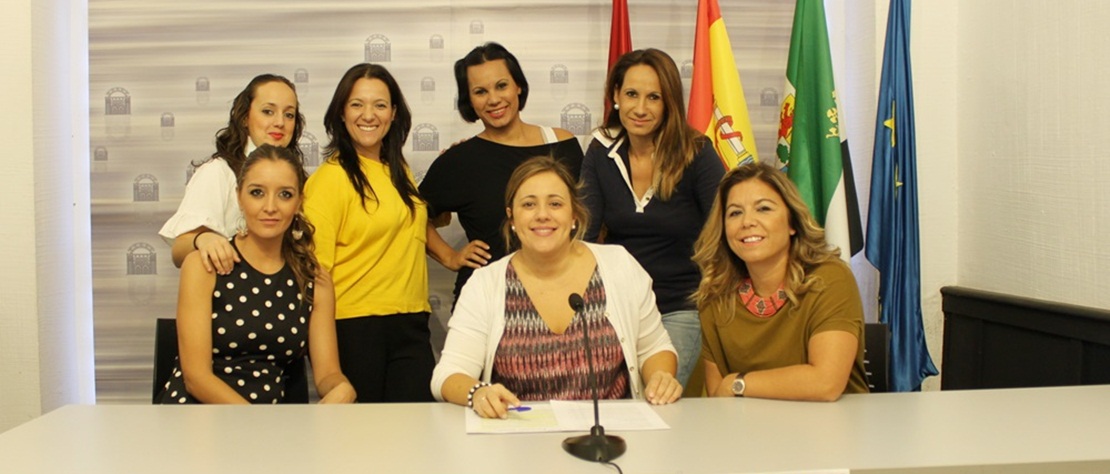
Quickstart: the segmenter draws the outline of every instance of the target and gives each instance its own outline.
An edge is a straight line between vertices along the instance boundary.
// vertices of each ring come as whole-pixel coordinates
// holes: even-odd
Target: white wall
[[[1110,136],[1110,90],[1107,86],[1110,69],[1110,44],[1104,39],[1110,20],[1110,3],[1081,0],[1025,1],[1017,9],[1012,1],[984,0],[960,4],[957,96],[960,158],[958,169],[960,195],[959,281],[961,285],[1022,296],[1110,309],[1110,247],[1105,240],[1110,228],[1110,160],[1105,140]]]
[[[17,0],[6,2],[4,19],[0,26],[0,56],[6,72],[0,76],[0,88],[8,97],[8,108],[0,118],[0,126],[5,132],[5,170],[0,176],[0,202],[4,203],[3,224],[0,228],[0,259],[5,265],[0,277],[0,387],[0,432],[68,403],[92,402],[91,275],[89,268],[89,239],[87,103],[87,70],[84,66],[86,2]]]

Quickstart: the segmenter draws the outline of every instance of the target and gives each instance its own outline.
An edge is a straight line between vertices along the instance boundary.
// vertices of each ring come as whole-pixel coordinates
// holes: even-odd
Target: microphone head
[[[568,302],[572,309],[577,312],[581,312],[584,308],[584,302],[583,298],[580,294],[576,293],[572,293],[569,297]]]

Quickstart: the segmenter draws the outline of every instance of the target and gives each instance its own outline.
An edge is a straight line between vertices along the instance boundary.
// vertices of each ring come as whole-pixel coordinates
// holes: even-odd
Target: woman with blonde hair
[[[702,133],[690,127],[685,117],[681,79],[674,61],[664,52],[654,49],[631,51],[620,58],[608,76],[605,92],[614,104],[604,126],[596,131],[584,159],[581,176],[586,202],[592,217],[585,237],[586,241],[597,241],[605,228],[604,242],[623,245],[651,276],[663,323],[678,351],[679,362],[678,381],[685,385],[696,365],[701,345],[701,335],[697,310],[689,298],[697,288],[701,276],[691,258],[698,233],[709,213],[716,187],[724,172],[724,167],[712,145]]]
[[[674,377],[677,357],[660,320],[648,275],[621,246],[588,244],[580,241],[589,215],[579,198],[575,179],[561,162],[544,156],[523,162],[511,175],[506,192],[503,237],[519,250],[476,271],[463,289],[450,322],[446,343],[430,386],[435,398],[471,408],[482,418],[504,418],[509,407],[519,405],[522,400],[591,399],[590,378],[583,337],[588,332],[599,396],[604,399],[623,398],[644,399],[654,404],[672,403],[681,396],[682,387]]]
[[[707,392],[712,396],[739,396],[782,399],[835,401],[844,393],[864,393],[868,391],[863,364],[863,313],[858,289],[852,272],[839,257],[839,250],[826,244],[824,232],[810,214],[796,187],[783,172],[763,164],[750,163],[729,171],[720,184],[710,216],[699,237],[694,258],[702,272],[702,280],[694,298],[699,308],[704,336],[702,356],[705,360]]]

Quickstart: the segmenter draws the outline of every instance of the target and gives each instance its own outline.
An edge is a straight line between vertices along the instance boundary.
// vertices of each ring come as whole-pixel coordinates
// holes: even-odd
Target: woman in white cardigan
[[[583,339],[583,326],[588,325],[600,398],[641,398],[655,404],[673,403],[681,396],[682,388],[674,376],[678,359],[661,321],[648,275],[623,247],[588,244],[580,241],[589,214],[577,195],[576,183],[564,166],[548,157],[530,159],[517,168],[509,182],[506,195],[508,220],[503,228],[507,241],[521,249],[475,272],[462,291],[450,323],[445,348],[432,376],[431,391],[436,398],[472,408],[481,417],[503,418],[523,400],[589,399],[591,395]],[[567,301],[572,294],[582,295],[585,306],[577,313]]]

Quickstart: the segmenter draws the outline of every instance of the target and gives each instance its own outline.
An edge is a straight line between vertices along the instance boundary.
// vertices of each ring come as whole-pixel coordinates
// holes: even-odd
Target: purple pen
[[[511,406],[507,408],[509,411],[526,412],[531,410],[532,408],[528,406],[523,406],[513,407]]]

